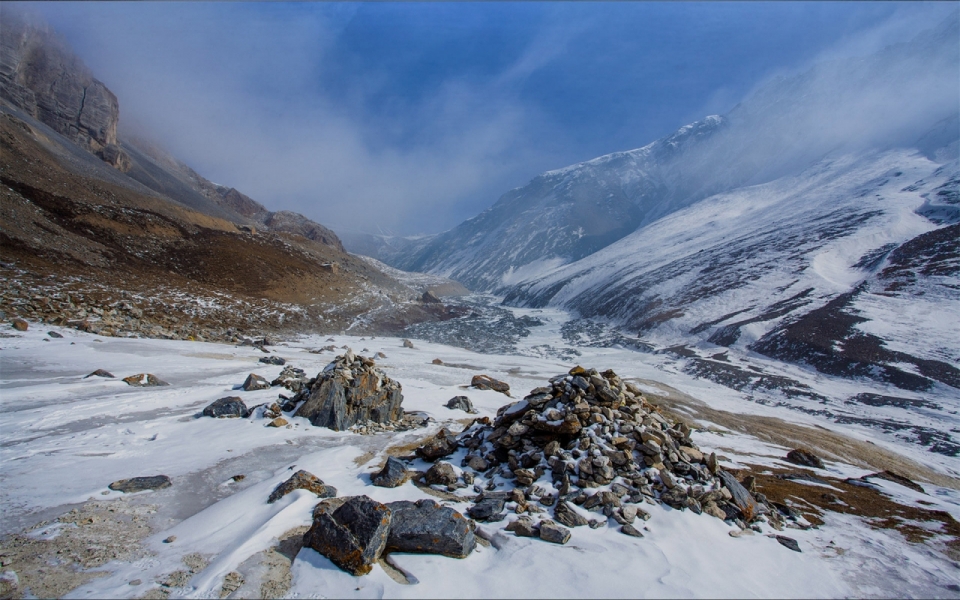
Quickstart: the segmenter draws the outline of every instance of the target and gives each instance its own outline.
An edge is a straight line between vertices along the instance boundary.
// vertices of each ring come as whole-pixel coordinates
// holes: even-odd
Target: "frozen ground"
[[[802,554],[789,551],[762,534],[733,538],[731,526],[711,517],[654,506],[642,540],[625,536],[612,527],[575,529],[569,545],[557,546],[503,532],[507,521],[479,526],[489,542],[464,560],[394,553],[392,560],[408,577],[404,583],[380,566],[362,579],[345,574],[312,549],[300,549],[292,562],[283,558],[281,539],[309,524],[315,496],[299,490],[272,505],[265,503],[271,489],[297,469],[308,469],[345,495],[364,494],[383,502],[427,496],[411,483],[390,490],[370,485],[369,474],[381,466],[389,447],[408,446],[444,425],[458,431],[466,414],[443,407],[451,396],[467,394],[484,417],[510,400],[498,393],[464,388],[479,371],[508,382],[516,398],[577,363],[638,380],[652,393],[669,390],[735,420],[737,416],[786,419],[786,427],[808,430],[829,426],[833,434],[901,456],[926,488],[924,496],[883,481],[886,492],[907,505],[918,503],[960,518],[960,492],[950,470],[915,447],[885,439],[870,430],[819,423],[814,416],[744,401],[734,390],[672,370],[669,357],[608,348],[571,347],[562,339],[563,312],[516,310],[542,322],[517,341],[514,354],[484,354],[414,339],[415,349],[403,348],[399,338],[306,337],[272,348],[275,353],[314,376],[336,353],[311,354],[308,350],[334,343],[368,356],[381,351],[388,356],[377,363],[403,386],[405,410],[427,412],[436,422],[422,430],[366,436],[314,428],[304,419],[291,419],[292,428],[267,428],[262,418],[219,420],[196,417],[203,407],[219,397],[239,394],[249,407],[276,399],[278,389],[250,392],[237,389],[250,371],[272,379],[282,368],[257,363],[264,354],[254,348],[181,341],[104,338],[60,328],[63,339],[49,339],[38,324],[0,339],[0,495],[3,535],[26,532],[26,538],[51,545],[44,572],[17,572],[21,593],[44,595],[27,587],[66,568],[56,554],[57,540],[81,539],[85,521],[67,525],[53,520],[71,509],[128,513],[127,507],[142,507],[150,522],[126,554],[97,567],[98,576],[69,591],[68,597],[220,597],[226,575],[239,571],[246,582],[232,597],[258,597],[264,589],[286,590],[286,597],[827,597],[872,596],[960,597],[960,566],[937,538],[913,545],[893,530],[873,528],[856,516],[827,513],[821,528],[786,531],[800,543]],[[702,448],[723,454],[727,466],[784,467],[787,448],[703,419],[694,438]],[[172,488],[128,496],[106,489],[113,480],[163,473],[173,478]],[[831,477],[857,477],[880,469],[862,455],[827,460]],[[147,371],[172,384],[168,387],[132,388],[119,378]],[[82,378],[98,368],[111,371],[118,379]],[[2,569],[7,582],[18,566],[5,560]],[[281,582],[279,588],[256,587],[272,577]],[[568,361],[562,350],[576,350],[580,355]],[[0,555],[8,555],[9,536],[0,546]]]

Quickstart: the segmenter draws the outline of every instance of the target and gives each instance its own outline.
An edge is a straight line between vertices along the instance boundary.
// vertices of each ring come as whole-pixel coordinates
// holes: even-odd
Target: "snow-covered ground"
[[[509,400],[499,393],[464,388],[474,374],[485,373],[509,383],[516,398],[574,365],[542,354],[537,348],[566,346],[559,333],[566,316],[558,310],[516,310],[545,322],[522,340],[516,355],[486,355],[414,339],[415,348],[404,348],[399,338],[302,337],[271,349],[290,363],[315,376],[336,353],[311,354],[308,350],[333,343],[367,356],[384,352],[377,365],[403,385],[404,409],[428,414],[437,422],[424,429],[364,436],[315,428],[302,418],[290,418],[291,428],[267,428],[265,419],[198,419],[202,407],[219,398],[237,394],[249,407],[277,399],[277,389],[249,392],[237,389],[251,371],[272,380],[282,368],[256,362],[265,355],[255,348],[182,341],[107,338],[32,323],[29,331],[0,339],[0,495],[3,535],[24,531],[86,502],[139,502],[156,506],[140,559],[106,563],[100,576],[67,594],[71,597],[140,597],[183,566],[183,557],[197,552],[205,559],[183,586],[166,588],[172,597],[218,597],[226,574],[248,568],[252,557],[276,545],[286,531],[309,524],[316,497],[301,489],[270,505],[265,502],[271,490],[295,470],[306,469],[338,489],[340,496],[364,494],[382,502],[429,497],[411,483],[392,489],[373,487],[368,476],[382,464],[388,446],[408,445],[443,425],[458,431],[467,415],[443,406],[454,395],[468,395],[482,416],[492,417]],[[871,528],[858,517],[828,513],[821,528],[788,531],[803,551],[793,553],[762,534],[732,538],[734,528],[715,518],[656,506],[640,540],[620,534],[615,528],[575,528],[570,543],[561,547],[502,531],[509,521],[479,526],[489,541],[464,560],[428,555],[394,554],[392,560],[417,583],[400,584],[378,565],[369,576],[354,578],[311,549],[301,549],[292,564],[289,597],[826,597],[871,596],[960,597],[960,569],[933,544],[909,544],[895,531]],[[671,370],[666,357],[618,349],[582,347],[577,362],[586,367],[609,368],[654,390],[657,382],[698,399],[713,409],[778,417],[797,424],[818,425],[809,415],[744,401],[733,390]],[[693,439],[706,451],[717,450],[731,468],[743,465],[782,466],[787,449],[716,426],[696,432]],[[926,496],[883,481],[886,491],[908,505],[921,500],[960,519],[960,491],[923,482]],[[106,487],[115,480],[161,473],[172,477],[173,487],[127,497]],[[870,436],[871,432],[830,426],[835,432],[878,444],[923,463],[923,452]],[[169,387],[133,388],[119,378],[147,371],[170,383]],[[839,461],[827,461],[831,477],[859,477],[872,471]],[[108,369],[117,379],[82,378],[96,369]],[[60,529],[48,526],[32,530],[29,535],[54,537]],[[47,338],[45,331],[58,331],[64,338]],[[931,463],[924,466],[943,474],[943,466]],[[237,594],[258,595],[243,587]],[[462,512],[470,505],[453,503]]]

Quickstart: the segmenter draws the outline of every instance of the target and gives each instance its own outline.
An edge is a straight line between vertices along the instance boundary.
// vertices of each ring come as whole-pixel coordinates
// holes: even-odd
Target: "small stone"
[[[103,369],[97,369],[97,370],[85,376],[84,375],[84,379],[96,376],[96,377],[109,378],[115,378],[115,376],[107,371]]]
[[[564,501],[559,501],[554,511],[555,519],[566,526],[571,527],[583,526],[588,524],[588,520],[577,512],[574,508]]]
[[[457,475],[452,465],[446,462],[437,462],[428,469],[425,476],[426,482],[430,485],[451,485],[457,482]]]
[[[510,385],[504,382],[496,380],[486,375],[474,375],[471,381],[471,387],[483,390],[493,390],[504,394],[509,395]]]
[[[562,545],[567,543],[571,536],[570,530],[551,520],[545,520],[540,523],[539,533],[540,539],[548,542]]]
[[[232,477],[231,476],[232,481],[237,482],[244,480],[246,476],[242,474],[239,474]]]
[[[536,525],[533,519],[527,516],[522,516],[514,521],[513,521],[506,526],[505,530],[513,532],[518,537],[538,537],[538,533]]]
[[[286,364],[285,359],[275,355],[265,357],[261,357],[259,360],[260,363],[272,365],[282,366]]]
[[[412,341],[408,339],[403,339],[402,344],[403,348],[409,348],[413,349],[414,345]]]
[[[165,475],[157,475],[159,476],[138,477],[115,481],[108,486],[109,489],[126,493],[133,493],[146,490],[157,490],[172,486],[170,478]]]
[[[620,529],[620,532],[627,535],[639,538],[644,538],[643,534],[631,524],[623,524]]]
[[[51,338],[59,339],[64,337],[62,335],[54,331],[50,331],[46,333]]]
[[[13,328],[19,331],[27,331],[29,326],[27,321],[23,319],[12,319],[11,324]]]
[[[504,517],[505,497],[501,495],[488,494],[481,497],[468,511],[468,515],[472,518],[478,521],[486,522],[501,521]]]
[[[269,427],[279,428],[288,425],[288,421],[282,417],[276,417],[266,425]]]
[[[435,358],[434,360],[433,358],[432,364],[437,365],[443,365],[443,361],[441,359],[437,358]]]
[[[272,504],[284,496],[297,489],[304,489],[312,492],[321,498],[328,498],[335,497],[337,493],[336,488],[327,485],[321,480],[314,475],[304,470],[299,470],[287,480],[276,487],[269,497],[267,502]]]
[[[256,374],[252,373],[248,375],[248,376],[242,386],[243,391],[253,391],[265,389],[269,389],[271,387],[269,382],[264,378]]]
[[[164,543],[168,544],[172,543],[177,539],[175,535],[171,535],[164,539],[163,542]]]
[[[774,536],[778,542],[785,547],[796,552],[802,552],[797,541],[795,539],[785,536],[779,535]]]
[[[145,374],[141,373],[127,377],[122,380],[129,385],[136,387],[145,387],[168,386],[168,383],[149,373]]]
[[[134,586],[138,586],[142,584],[142,580],[140,579],[134,579],[129,582],[129,585]]]
[[[449,455],[456,451],[457,447],[457,442],[452,436],[448,436],[446,430],[441,430],[438,434],[416,449],[416,454],[425,460],[432,462],[438,459]]]
[[[800,448],[792,450],[787,454],[786,459],[789,462],[803,466],[814,468],[825,469],[825,465],[820,458],[808,450]]]
[[[403,484],[407,478],[406,467],[401,461],[393,457],[388,457],[387,461],[382,470],[371,477],[371,481],[375,486],[388,488],[397,487]]]
[[[478,411],[473,406],[471,400],[466,396],[457,396],[450,399],[446,404],[447,409],[462,410],[471,414],[476,414]]]
[[[204,416],[216,418],[243,418],[248,416],[249,412],[245,404],[240,397],[223,397],[215,401],[203,409],[202,414]]]

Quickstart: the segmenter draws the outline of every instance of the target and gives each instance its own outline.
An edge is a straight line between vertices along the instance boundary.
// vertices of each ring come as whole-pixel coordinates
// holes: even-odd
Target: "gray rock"
[[[796,540],[792,538],[785,536],[779,535],[774,536],[778,542],[785,547],[796,552],[802,552]]]
[[[304,489],[312,492],[321,498],[331,498],[336,496],[337,492],[336,488],[327,485],[321,480],[314,475],[304,470],[299,470],[295,474],[275,488],[268,498],[267,503],[273,503],[288,494],[297,489]]]
[[[96,376],[96,377],[109,378],[115,378],[115,376],[109,372],[103,369],[98,369],[93,372],[85,376],[84,375],[84,379]]]
[[[172,483],[169,477],[165,475],[157,475],[159,476],[136,477],[129,479],[120,480],[112,483],[108,486],[110,490],[119,491],[125,493],[132,493],[147,490],[156,490],[170,487]]]
[[[483,495],[468,511],[468,515],[475,520],[483,522],[490,522],[499,521],[504,518],[505,497],[501,495]]]
[[[620,529],[620,532],[627,535],[640,538],[644,537],[642,533],[637,529],[633,526],[629,524],[623,524]]]
[[[259,360],[260,363],[272,365],[282,366],[286,364],[285,359],[275,355],[265,357],[261,357]]]
[[[382,424],[399,421],[403,417],[401,385],[376,368],[372,359],[354,356],[349,350],[346,354],[338,357],[319,374],[310,388],[302,391],[296,398],[305,400],[294,416],[306,417],[314,425],[342,431],[358,423],[371,421]]]
[[[513,521],[506,526],[505,530],[513,532],[517,537],[538,537],[539,535],[538,528],[533,519],[527,516],[522,516],[516,520]]]
[[[238,397],[224,397],[215,401],[203,409],[202,414],[205,416],[219,418],[242,418],[248,416],[249,412],[244,402]]]
[[[732,496],[731,501],[742,514],[747,522],[751,520],[759,514],[759,506],[749,491],[745,488],[729,473],[723,470],[718,470],[718,476],[722,483],[730,492]]]
[[[256,374],[252,373],[248,375],[241,388],[246,391],[253,391],[265,389],[269,389],[271,387],[269,382],[264,378]]]
[[[425,475],[426,482],[430,485],[451,485],[457,482],[457,475],[452,465],[446,462],[437,462],[429,468]]]
[[[387,461],[382,470],[371,477],[371,481],[374,486],[391,488],[400,486],[406,481],[407,477],[406,467],[403,462],[393,457],[388,457]]]
[[[822,469],[826,469],[825,465],[821,459],[808,450],[804,449],[793,449],[786,456],[786,461],[803,466]]]
[[[466,396],[456,396],[448,401],[446,404],[447,409],[462,410],[471,414],[477,414],[478,411],[474,408],[470,399]]]
[[[560,501],[554,510],[555,519],[559,522],[569,527],[583,526],[588,524],[588,520],[577,512],[574,508],[564,501]]]
[[[380,557],[385,548],[391,527],[392,513],[388,507],[365,496],[356,496],[345,499],[341,505],[330,513],[321,504],[315,512],[312,526],[304,536],[304,545],[313,549],[329,559],[340,568],[357,576],[369,573],[373,565]]]
[[[50,331],[46,334],[51,338],[60,339],[64,337],[60,334],[54,331]]]
[[[445,430],[441,430],[438,434],[416,449],[416,454],[425,460],[432,461],[448,456],[456,451],[458,445],[454,437]]]
[[[405,348],[414,348],[412,341],[408,339],[404,339],[402,342],[402,346]]]
[[[432,500],[423,499],[416,502],[400,501],[387,504],[392,514],[392,518],[386,546],[387,551],[407,552],[437,554],[457,558],[464,558],[470,554],[476,546],[475,527],[474,523],[452,508],[441,506]]]
[[[551,520],[545,520],[540,523],[539,533],[540,539],[551,543],[560,544],[566,544],[569,540],[571,536],[571,531]]]

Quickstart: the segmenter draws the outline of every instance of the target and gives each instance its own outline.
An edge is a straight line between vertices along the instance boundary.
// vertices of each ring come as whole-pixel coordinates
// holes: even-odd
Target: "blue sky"
[[[333,227],[409,234],[444,230],[490,206],[506,190],[523,184],[541,171],[646,144],[708,114],[727,112],[756,86],[775,74],[800,70],[825,57],[863,53],[911,36],[955,8],[957,3],[829,2],[723,2],[325,3],[120,3],[32,3],[121,100],[121,127],[146,133],[209,179],[237,188],[272,208],[296,210]]]

